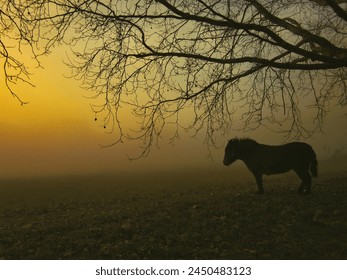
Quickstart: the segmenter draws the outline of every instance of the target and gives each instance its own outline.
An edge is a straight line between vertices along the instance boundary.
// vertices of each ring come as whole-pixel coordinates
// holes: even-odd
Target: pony
[[[309,144],[301,142],[294,142],[276,146],[261,144],[249,138],[233,138],[228,143],[225,149],[225,153],[223,163],[228,166],[237,160],[242,160],[254,176],[258,187],[258,191],[260,194],[264,193],[262,178],[264,174],[267,175],[284,173],[293,170],[302,181],[298,189],[298,194],[309,194],[311,191],[311,175],[316,178],[318,174],[318,165],[315,152]]]

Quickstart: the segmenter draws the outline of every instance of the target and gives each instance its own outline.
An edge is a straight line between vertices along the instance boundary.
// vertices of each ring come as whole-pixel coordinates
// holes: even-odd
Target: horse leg
[[[307,172],[306,179],[306,190],[305,194],[309,194],[311,191],[311,179],[312,179],[311,175]]]
[[[262,178],[262,174],[254,173],[253,173],[255,177],[258,188],[258,192],[259,194],[263,194],[264,192]]]
[[[302,181],[301,184],[298,189],[298,194],[304,194],[302,193],[309,194],[311,190],[311,176],[306,168],[297,168],[299,169],[294,169],[294,170],[298,176]]]
[[[303,180],[298,188],[298,194],[302,194],[304,191],[304,183]]]

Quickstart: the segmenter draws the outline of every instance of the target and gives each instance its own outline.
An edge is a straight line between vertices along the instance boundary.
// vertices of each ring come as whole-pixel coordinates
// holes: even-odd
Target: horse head
[[[238,159],[236,150],[235,149],[237,145],[238,141],[238,139],[230,139],[225,149],[225,153],[223,163],[227,166],[231,164]]]
[[[228,143],[225,149],[225,154],[223,162],[227,166],[231,164],[235,161],[239,159],[243,159],[250,152],[259,145],[257,142],[249,138],[232,138]]]

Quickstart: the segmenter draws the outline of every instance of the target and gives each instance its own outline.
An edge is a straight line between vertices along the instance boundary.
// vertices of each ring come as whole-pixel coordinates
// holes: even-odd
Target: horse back
[[[295,167],[303,164],[307,164],[313,160],[316,156],[313,149],[309,144],[301,142],[292,142],[287,144],[275,146],[261,144],[255,149],[246,157],[244,161],[250,170],[251,170],[265,174],[271,174],[287,172]]]
[[[288,153],[302,156],[303,157],[308,157],[306,156],[312,157],[312,156],[316,157],[316,155],[313,149],[309,144],[302,142],[292,142],[281,146],[286,153]]]
[[[282,158],[284,162],[285,161],[310,161],[311,159],[316,157],[316,155],[313,149],[309,144],[302,142],[292,142],[287,144],[275,146],[268,146],[263,148],[263,153],[268,155],[268,157],[275,159],[277,159]]]

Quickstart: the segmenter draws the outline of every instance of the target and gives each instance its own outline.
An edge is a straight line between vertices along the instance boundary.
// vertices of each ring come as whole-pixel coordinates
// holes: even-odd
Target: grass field
[[[347,174],[342,170],[337,170],[327,165],[320,168],[320,176],[315,179],[311,194],[302,196],[296,194],[299,181],[292,173],[264,178],[265,195],[255,195],[256,189],[254,180],[243,167],[215,170],[197,170],[193,172],[164,172],[160,174],[124,174],[117,176],[82,176],[59,178],[0,180],[0,259],[347,259]]]

